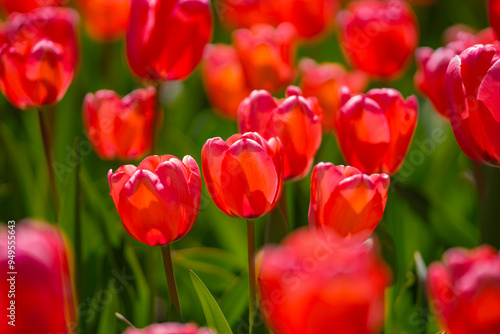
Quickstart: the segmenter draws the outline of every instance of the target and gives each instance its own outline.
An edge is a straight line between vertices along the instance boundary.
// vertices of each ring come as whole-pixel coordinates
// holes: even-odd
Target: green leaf
[[[223,294],[218,300],[218,302],[222,311],[226,316],[226,318],[230,326],[234,326],[241,317],[244,312],[248,309],[248,273],[246,272],[236,279],[231,286],[230,285]]]
[[[198,276],[190,269],[190,274],[191,280],[196,291],[199,299],[202,306],[203,310],[208,326],[216,330],[220,334],[232,334],[231,329],[219,306],[208,289]]]

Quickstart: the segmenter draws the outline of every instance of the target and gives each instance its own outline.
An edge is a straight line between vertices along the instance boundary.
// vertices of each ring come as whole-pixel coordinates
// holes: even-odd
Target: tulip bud
[[[241,29],[234,32],[233,36],[234,44],[239,56],[248,85],[252,89],[262,89],[273,92],[291,83],[295,75],[293,67],[296,45],[295,46],[296,32],[293,26],[287,22],[275,28],[267,25],[258,25],[254,26],[250,29]]]
[[[156,80],[173,80],[185,78],[192,72],[201,59],[204,47],[209,42],[212,32],[212,17],[209,0],[132,0],[129,22],[126,34],[126,49],[128,61],[133,72],[139,77]]]
[[[213,138],[208,140],[203,147],[202,154],[202,166],[204,179],[211,197],[219,209],[228,215],[248,219],[254,219],[267,214],[275,208],[281,195],[283,183],[283,159],[282,146],[280,140],[274,137],[266,141],[257,133],[235,134],[224,142],[221,138]]]
[[[335,235],[328,231],[324,234],[317,234],[311,231],[300,230],[290,235],[280,246],[266,246],[260,253],[260,268],[258,276],[261,297],[260,306],[264,318],[274,333],[287,334],[347,333],[372,334],[380,333],[384,320],[384,292],[390,280],[390,272],[369,243],[352,246],[347,246],[337,241]]]
[[[73,78],[78,56],[78,49],[75,28],[78,17],[76,12],[70,9],[63,9],[49,7],[37,9],[27,14],[12,14],[2,28],[3,32],[0,37],[3,43],[0,47],[0,89],[10,102],[20,109],[49,105],[60,101],[66,92]]]
[[[137,167],[130,165],[126,165],[117,169],[114,173],[110,170],[108,174],[110,193],[126,230],[132,237],[139,241],[152,246],[165,245],[182,238],[191,230],[198,215],[201,197],[201,181],[200,172],[195,160],[189,156],[185,156],[182,160],[170,155],[146,157]]]
[[[390,180],[388,174],[377,174],[367,175],[362,173],[354,167],[336,166],[330,163],[320,163],[313,168],[311,187],[311,197],[309,209],[309,224],[311,228],[322,232],[331,229],[349,243],[359,243],[364,241],[368,238],[382,218],[385,209]]]
[[[3,314],[0,324],[0,332],[5,334],[22,333],[72,333],[76,324],[76,319],[71,280],[72,268],[70,262],[72,254],[60,230],[44,222],[26,219],[17,223],[12,221],[8,225],[0,224],[0,265],[2,269],[0,273],[0,288],[2,292],[0,299],[0,304]]]
[[[418,101],[413,95],[405,100],[396,89],[373,89],[364,95],[357,95],[353,96],[345,89],[342,98],[344,102],[337,115],[336,126],[337,141],[347,163],[363,172],[368,174],[380,172],[390,174],[395,174],[402,164],[406,155],[416,127],[418,108]]]
[[[124,35],[127,27],[131,4],[131,0],[78,0],[77,3],[81,10],[85,20],[85,24],[88,34],[93,38],[97,40],[106,41],[114,40]]]
[[[428,269],[427,280],[431,303],[434,307],[438,319],[450,334],[488,333],[500,333],[500,281],[500,254],[488,246],[482,246],[470,251],[459,248],[453,248],[446,251],[443,257],[443,261],[431,264]]]
[[[97,154],[103,159],[119,159],[126,160],[138,158],[146,153],[151,147],[155,102],[156,90],[151,87],[145,89],[137,89],[122,99],[115,91],[103,90],[99,91],[94,94],[89,93],[85,98],[83,106],[83,112],[84,124],[90,140]]]
[[[492,45],[477,45],[467,49],[458,56],[454,57],[449,64],[446,75],[446,94],[448,105],[450,122],[459,145],[468,157],[480,163],[495,165],[500,164],[500,128],[499,115],[500,97],[498,90],[500,83],[500,47]]]
[[[305,176],[310,170],[316,153],[321,143],[322,137],[321,125],[322,111],[315,98],[305,99],[298,87],[288,86],[286,99],[279,101],[273,98],[269,92],[263,90],[255,91],[240,104],[238,119],[240,131],[243,133],[252,131],[257,132],[266,139],[274,137],[279,137],[283,145],[284,180],[296,180]]]
[[[341,37],[341,45],[348,60],[357,68],[373,76],[388,79],[399,75],[408,62],[418,43],[418,30],[415,16],[408,4],[402,0],[384,0],[380,1],[366,0],[350,2],[346,9],[340,13],[338,19]]]
[[[333,132],[335,129],[335,121],[336,115],[340,107],[340,88],[345,85],[354,93],[360,93],[364,91],[368,83],[368,78],[363,72],[359,71],[348,72],[341,63],[331,63],[317,64],[313,59],[305,59],[300,62],[299,68],[302,75],[302,79],[300,85],[305,97],[316,97],[324,113],[322,124],[322,128],[324,132]]]

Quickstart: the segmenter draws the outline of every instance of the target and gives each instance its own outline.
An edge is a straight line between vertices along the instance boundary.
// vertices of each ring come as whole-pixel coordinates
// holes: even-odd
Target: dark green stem
[[[181,310],[177,289],[176,284],[173,268],[171,256],[170,244],[161,247],[165,272],[167,281],[168,289],[169,293],[170,301],[176,308],[178,312],[182,315]]]
[[[156,91],[155,100],[154,113],[153,118],[151,140],[151,153],[154,154],[156,153],[157,146],[156,148],[157,142],[156,138],[157,136],[157,131],[160,126],[159,121],[162,118],[160,117],[162,110],[160,94],[161,82],[157,80],[154,84],[154,87]]]
[[[481,243],[486,243],[500,249],[500,227],[498,198],[500,198],[500,169],[488,167],[484,167],[486,180],[485,187],[485,199],[479,201],[482,202],[481,219],[480,230],[481,228]]]
[[[247,228],[248,250],[248,262],[249,284],[249,334],[251,334],[256,313],[257,300],[256,299],[256,285],[255,262],[255,233],[254,220],[250,218],[247,222]]]
[[[40,128],[41,132],[44,149],[45,157],[49,175],[49,185],[51,193],[53,205],[55,221],[57,222],[58,218],[59,209],[59,205],[58,190],[56,182],[54,170],[52,167],[53,158],[52,139],[50,135],[50,131],[46,120],[44,116],[44,112],[41,108],[38,112]]]

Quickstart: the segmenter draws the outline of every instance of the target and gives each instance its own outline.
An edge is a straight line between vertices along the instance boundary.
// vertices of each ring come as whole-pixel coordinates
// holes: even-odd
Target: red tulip
[[[216,334],[211,329],[207,328],[199,328],[193,324],[167,323],[163,323],[159,324],[154,324],[142,329],[129,328],[122,334],[184,334]]]
[[[78,0],[77,2],[82,12],[85,19],[85,25],[88,32],[91,37],[98,40],[107,41],[116,39],[124,35],[127,27],[131,4],[131,0]]]
[[[305,97],[316,97],[320,105],[324,112],[322,127],[324,132],[330,132],[334,131],[336,114],[340,107],[340,86],[346,86],[354,93],[360,93],[364,91],[368,83],[368,78],[363,72],[359,71],[348,72],[341,63],[329,63],[317,64],[313,59],[305,59],[300,62],[299,68],[302,74],[300,86],[302,89]]]
[[[198,214],[201,196],[201,181],[200,172],[195,160],[189,156],[185,156],[182,160],[170,155],[146,157],[137,167],[130,165],[126,165],[119,168],[114,173],[110,170],[108,174],[110,193],[126,230],[132,237],[139,241],[152,246],[165,245],[182,238],[191,230]]]
[[[336,166],[330,163],[320,163],[313,168],[311,187],[311,197],[309,209],[309,223],[311,228],[323,232],[328,229],[332,229],[347,242],[363,242],[368,238],[382,218],[385,209],[390,180],[388,174],[377,174],[367,175],[362,173],[354,167]]]
[[[281,144],[279,138],[272,138],[266,141],[257,133],[235,134],[224,142],[221,138],[213,138],[208,140],[203,147],[202,154],[202,166],[204,178],[210,195],[218,208],[228,215],[248,219],[254,219],[267,214],[275,208],[281,195],[283,183],[283,166],[282,162],[283,156]]]
[[[488,15],[490,24],[493,29],[498,37],[500,37],[500,1],[496,0],[488,0]]]
[[[292,25],[285,23],[276,28],[266,25],[261,25],[253,26],[251,30],[245,29],[236,30],[233,35],[234,43],[240,59],[247,82],[251,89],[263,89],[272,92],[284,87],[292,82],[295,74],[293,67],[296,46],[295,43],[296,32]]]
[[[52,104],[61,100],[69,86],[74,74],[78,56],[78,49],[75,31],[75,25],[78,19],[77,13],[70,9],[61,9],[48,7],[38,9],[26,14],[12,14],[7,22],[1,27],[0,41],[0,89],[13,105],[21,109]]]
[[[71,272],[68,261],[71,254],[60,231],[56,228],[46,223],[33,220],[25,220],[13,225],[0,224],[0,265],[2,269],[0,276],[0,286],[2,293],[0,304],[3,314],[0,324],[0,332],[6,334],[21,334],[72,333],[76,324],[76,319],[71,281]],[[7,250],[13,251],[10,255]]]
[[[66,1],[60,0],[0,0],[0,5],[3,9],[9,13],[15,13],[13,12],[23,13],[27,13],[35,9],[41,7],[56,6],[60,6]]]
[[[86,96],[83,107],[84,124],[90,140],[94,148],[102,159],[113,159],[117,158],[123,160],[134,159],[144,155],[150,149],[152,136],[156,90],[151,87],[145,89],[137,89],[122,99],[115,91],[104,90],[98,91],[95,95],[90,93]]]
[[[221,22],[227,26],[235,28],[249,28],[257,24],[268,24],[275,25],[279,23],[281,14],[279,12],[275,12],[276,8],[273,4],[273,0],[221,0],[214,4],[217,12],[221,17]]]
[[[249,95],[251,91],[247,86],[242,67],[236,51],[232,46],[220,44],[206,46],[202,66],[202,72],[204,85],[209,99],[212,105],[224,116],[233,119],[237,119],[238,108],[243,99]]]
[[[458,248],[449,249],[445,252],[442,262],[430,264],[428,271],[428,290],[438,319],[451,334],[490,333],[500,333],[500,274],[500,254],[488,246],[482,246],[470,251]]]
[[[173,80],[185,78],[192,72],[201,59],[204,47],[209,42],[212,32],[212,17],[209,0],[132,0],[130,19],[126,34],[126,48],[129,64],[134,73],[140,77],[157,80]]]
[[[388,79],[398,75],[407,64],[418,43],[418,31],[416,19],[409,5],[402,0],[363,0],[350,2],[346,10],[341,12],[338,19],[341,35],[341,45],[349,61],[357,68],[373,76]]]
[[[274,137],[279,137],[283,145],[284,180],[296,180],[304,177],[310,170],[316,153],[321,143],[322,135],[321,127],[322,111],[315,98],[305,99],[298,87],[288,86],[285,100],[279,101],[273,98],[269,92],[263,90],[259,91],[254,91],[240,105],[238,117],[239,128],[242,133],[255,131],[267,139]]]
[[[446,75],[446,93],[448,104],[450,121],[458,143],[467,156],[480,163],[496,165],[500,164],[500,97],[498,93],[498,88],[500,84],[500,47],[492,45],[477,45],[467,49],[458,56],[454,57],[450,63]]]
[[[344,102],[337,115],[336,126],[337,141],[344,156],[349,165],[353,166],[368,174],[380,172],[390,174],[396,173],[403,163],[415,130],[418,113],[418,101],[413,95],[405,100],[397,90],[388,88],[383,89],[372,89],[367,94],[351,96],[349,92],[345,92],[342,98]]]
[[[265,320],[270,326],[274,333],[293,334],[341,333],[346,334],[373,334],[380,333],[384,320],[384,292],[390,280],[390,271],[368,243],[347,247],[335,241],[335,237],[328,230],[325,236],[306,230],[301,230],[289,236],[281,246],[268,246],[261,251],[258,280],[261,298],[260,306]]]
[[[493,42],[494,39],[490,29],[486,29],[476,34],[473,29],[462,25],[456,25],[447,29],[445,33],[445,38],[446,46],[434,50],[427,47],[418,48],[416,52],[416,57],[418,69],[415,75],[415,86],[430,99],[436,109],[443,117],[448,117],[448,112],[445,83],[447,69],[451,59],[469,47],[484,41]]]

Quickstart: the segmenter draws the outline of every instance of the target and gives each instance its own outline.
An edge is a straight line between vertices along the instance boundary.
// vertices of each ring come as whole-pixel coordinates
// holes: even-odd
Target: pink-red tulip
[[[254,91],[240,105],[238,117],[239,128],[242,133],[249,132],[257,132],[267,139],[274,137],[279,137],[283,145],[284,180],[296,180],[304,177],[311,169],[315,155],[321,143],[322,135],[321,127],[322,111],[315,98],[304,99],[299,88],[294,86],[289,86],[286,93],[286,98],[280,101],[272,97],[270,93],[264,90]]]
[[[399,75],[410,59],[418,43],[418,30],[415,16],[410,6],[404,0],[362,0],[350,2],[346,9],[340,13],[338,19],[341,37],[341,45],[347,58],[354,66],[370,75],[384,79],[389,79]]]
[[[323,232],[330,228],[347,242],[363,242],[368,238],[382,218],[386,205],[390,179],[387,174],[377,174],[367,175],[362,173],[354,167],[336,166],[330,163],[320,163],[313,168],[311,187],[311,196],[309,210],[309,223],[311,228]]]
[[[249,95],[251,91],[248,87],[238,55],[234,47],[228,45],[218,44],[214,45],[208,45],[205,50],[204,57],[202,64],[202,75],[205,88],[208,97],[213,107],[223,116],[232,119],[237,119],[239,104]]]
[[[430,99],[436,109],[443,117],[448,117],[448,112],[445,83],[447,69],[451,59],[462,52],[467,48],[476,44],[489,43],[494,41],[491,29],[485,29],[476,34],[473,29],[462,25],[456,25],[449,28],[445,31],[444,38],[446,46],[434,50],[427,47],[417,48],[416,55],[418,70],[415,75],[415,86]]]
[[[500,254],[489,246],[482,246],[470,251],[459,248],[448,249],[443,256],[443,261],[431,264],[428,270],[428,290],[438,319],[450,334],[493,333],[500,333],[500,281]]]
[[[263,89],[272,92],[284,87],[293,81],[295,74],[293,66],[295,55],[295,51],[296,31],[292,25],[288,23],[284,23],[276,28],[266,25],[258,25],[254,26],[250,29],[241,29],[234,32],[233,37],[235,47],[238,53],[247,82],[251,89]]]
[[[338,242],[335,237],[327,231],[324,235],[305,230],[300,230],[289,236],[281,246],[268,246],[261,251],[258,260],[260,269],[258,276],[261,299],[260,306],[265,320],[270,326],[274,333],[287,334],[311,334],[326,333],[373,334],[380,333],[384,322],[384,292],[390,281],[390,272],[371,245],[367,243],[349,247]]]
[[[450,63],[446,75],[446,94],[448,102],[449,116],[454,133],[458,143],[467,156],[480,163],[496,165],[500,164],[500,96],[497,91],[500,84],[500,47],[492,45],[477,45],[467,49],[458,56],[454,57]]]
[[[209,328],[199,328],[193,324],[167,323],[162,323],[160,324],[154,324],[142,329],[130,328],[126,330],[123,334],[217,334]]]
[[[496,34],[497,37],[500,37],[500,1],[496,0],[488,0],[488,13],[489,21],[491,26],[494,30]]]
[[[219,209],[228,215],[248,219],[254,219],[267,214],[275,208],[281,195],[283,183],[283,159],[282,146],[280,140],[274,137],[266,141],[257,133],[245,133],[244,135],[236,134],[225,141],[220,138],[213,138],[208,140],[203,147],[202,154],[202,166],[204,178],[210,195]]]
[[[300,62],[299,68],[302,76],[300,85],[305,97],[316,97],[324,113],[322,127],[324,132],[333,132],[335,129],[335,124],[336,114],[340,107],[340,87],[346,86],[354,93],[360,93],[364,91],[368,83],[368,78],[362,71],[356,71],[348,72],[342,64],[338,63],[329,63],[317,64],[313,59],[305,59]]]
[[[87,33],[93,38],[97,40],[108,41],[116,39],[124,35],[127,27],[131,4],[131,0],[78,0],[77,3],[83,14]]]
[[[0,7],[9,13],[15,13],[13,12],[23,13],[27,13],[35,9],[41,7],[56,6],[60,6],[66,1],[62,0],[0,0]]]
[[[94,149],[102,159],[119,159],[126,160],[140,158],[151,148],[156,90],[151,87],[144,89],[138,89],[123,98],[113,91],[107,90],[98,91],[94,94],[90,93],[85,97],[83,108],[84,125]]]
[[[343,104],[337,115],[336,126],[337,141],[348,164],[367,174],[380,173],[394,174],[401,167],[413,136],[415,130],[418,114],[418,102],[414,95],[405,100],[396,89],[383,88],[385,89],[372,89],[365,94],[352,96],[345,89],[342,98]]]
[[[209,42],[212,32],[212,17],[209,0],[132,0],[129,22],[126,34],[126,48],[128,61],[133,72],[139,77],[157,80],[173,80],[185,78],[192,72],[201,59],[204,47]]]
[[[108,174],[110,193],[126,230],[135,239],[151,246],[164,245],[184,237],[191,230],[198,215],[201,197],[201,180],[199,168],[195,160],[189,156],[185,156],[182,160],[170,155],[146,157],[137,167],[130,165],[126,165],[119,168],[114,173],[110,170]]]
[[[73,78],[78,58],[78,49],[75,28],[78,18],[77,13],[70,9],[62,9],[50,7],[36,9],[28,14],[13,14],[9,17],[9,21],[3,24],[0,35],[0,89],[12,104],[21,109],[43,106],[59,102],[66,92]]]
[[[6,334],[21,334],[72,333],[76,325],[76,318],[72,288],[70,262],[72,254],[60,231],[56,228],[44,222],[32,220],[25,220],[19,222],[12,228],[0,223],[0,266],[2,270],[0,274],[0,288],[3,294],[0,300],[0,304],[3,314],[0,324],[0,332]],[[14,311],[9,310],[12,306],[14,301]],[[8,274],[13,271],[18,274]],[[14,226],[10,222],[8,226]],[[13,251],[9,255],[8,250]]]

